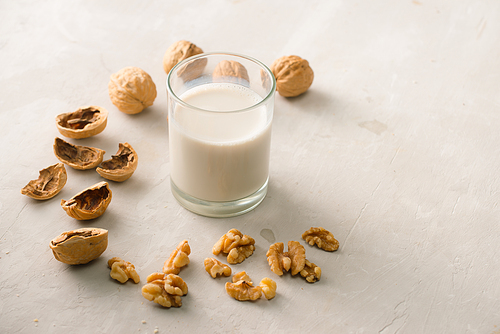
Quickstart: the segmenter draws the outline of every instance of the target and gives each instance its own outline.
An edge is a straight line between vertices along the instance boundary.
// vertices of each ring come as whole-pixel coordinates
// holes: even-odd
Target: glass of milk
[[[258,60],[242,55],[227,53],[203,53],[189,58],[177,64],[170,72],[167,79],[167,95],[169,126],[169,149],[171,169],[171,189],[174,196],[183,207],[198,214],[213,217],[229,217],[245,213],[255,208],[266,196],[269,177],[269,164],[271,133],[276,85],[274,77],[269,68]]]

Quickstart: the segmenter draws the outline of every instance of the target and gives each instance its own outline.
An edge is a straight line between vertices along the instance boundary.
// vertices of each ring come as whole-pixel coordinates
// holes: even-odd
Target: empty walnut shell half
[[[65,137],[76,139],[87,138],[98,134],[104,130],[107,124],[107,120],[108,112],[105,108],[97,106],[85,106],[73,112],[60,114],[56,118],[56,124],[59,131]]]
[[[122,182],[130,178],[136,169],[138,164],[138,158],[137,154],[133,148],[127,143],[120,143],[118,152],[112,156],[112,159],[108,160],[102,162],[101,166],[95,170],[103,177],[110,180],[118,182]]]
[[[96,218],[102,215],[106,210],[112,198],[112,193],[108,185],[108,183],[103,181],[96,184],[82,191],[67,201],[63,200],[61,201],[61,205],[68,215],[78,220],[88,220]]]
[[[75,169],[80,170],[84,170],[91,169],[96,167],[102,162],[105,151],[97,148],[90,147],[84,146],[74,145],[56,137],[53,147],[56,157],[62,162]]]
[[[44,200],[52,198],[60,192],[66,183],[67,179],[67,173],[63,163],[58,163],[48,167],[44,169],[40,170],[38,179],[30,181],[21,191],[22,194],[38,200]]]
[[[100,228],[82,228],[80,229],[64,232],[50,242],[50,246],[56,259],[61,262],[72,265],[85,264],[97,258],[106,250],[108,243],[108,231]]]

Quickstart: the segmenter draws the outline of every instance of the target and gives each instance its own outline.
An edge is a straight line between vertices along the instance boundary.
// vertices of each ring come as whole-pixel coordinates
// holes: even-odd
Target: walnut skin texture
[[[302,234],[302,238],[311,245],[315,245],[320,248],[326,251],[336,251],[339,247],[339,242],[334,238],[333,234],[322,227],[312,227]]]
[[[182,40],[174,43],[168,48],[164,55],[163,64],[164,71],[168,74],[175,65],[183,60],[184,60],[195,55],[203,53],[203,50],[192,43],[187,41]],[[207,62],[207,59],[199,59],[188,64],[183,68],[179,68],[178,75],[184,79],[182,80],[188,81],[196,78],[202,73]]]
[[[214,258],[206,258],[204,261],[205,270],[210,274],[212,278],[216,278],[218,276],[224,276],[228,277],[230,276],[232,271],[230,267]]]
[[[188,257],[191,251],[187,240],[183,240],[171,254],[169,258],[165,262],[163,268],[163,272],[166,274],[179,274],[182,267],[190,263],[189,257]]]
[[[87,220],[96,218],[102,215],[106,210],[110,202],[111,202],[112,194],[107,182],[100,182],[82,191],[69,200],[67,201],[61,199],[61,205],[68,215],[78,220]]]
[[[54,143],[53,147],[54,153],[58,159],[62,162],[75,169],[80,170],[85,170],[92,169],[96,167],[102,162],[105,151],[100,149],[86,146],[74,145],[61,139],[56,137]]]
[[[111,75],[108,85],[108,90],[110,98],[113,104],[121,111],[128,114],[136,114],[141,112],[146,108],[152,105],[157,95],[156,87],[151,77],[144,71],[137,67],[127,67]]]
[[[44,169],[40,170],[38,179],[30,181],[21,191],[22,194],[38,200],[46,200],[51,198],[57,195],[62,189],[66,183],[67,179],[67,174],[63,163],[58,163],[48,167]]]
[[[238,264],[242,262],[247,258],[252,255],[255,249],[255,245],[247,245],[245,246],[241,246],[234,248],[228,253],[227,258],[228,263],[233,264]]]
[[[85,264],[97,258],[106,250],[108,242],[108,230],[97,228],[82,228],[80,229],[64,232],[50,242],[50,246],[56,259],[61,262],[72,265]]]
[[[60,114],[56,118],[56,126],[61,134],[66,137],[76,139],[87,138],[101,133],[105,128],[107,124],[107,120],[108,112],[105,108],[97,106],[86,106],[80,108],[74,112]]]
[[[119,149],[116,155],[112,155],[112,159],[101,162],[101,166],[96,169],[96,170],[101,176],[107,179],[117,182],[122,182],[130,178],[136,169],[138,164],[138,156],[136,152],[129,143],[119,143]]]
[[[108,262],[108,267],[111,269],[110,276],[121,283],[126,283],[130,278],[136,283],[140,283],[140,278],[135,269],[134,265],[127,261],[125,261],[118,257],[112,257]]]
[[[314,76],[313,71],[309,65],[308,61],[297,56],[285,56],[275,60],[271,66],[271,70],[276,78],[276,83],[279,94],[285,97],[294,97],[306,92],[313,82]]]

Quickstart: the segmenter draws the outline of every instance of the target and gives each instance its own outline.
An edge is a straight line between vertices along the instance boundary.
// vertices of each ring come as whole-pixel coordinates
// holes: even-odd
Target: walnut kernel
[[[212,278],[216,278],[218,276],[224,276],[228,277],[230,276],[232,271],[230,267],[214,258],[206,258],[204,261],[205,270],[210,274]]]
[[[41,170],[40,170],[38,179],[30,181],[21,191],[22,194],[38,200],[44,200],[49,199],[57,195],[62,189],[66,183],[67,179],[67,175],[66,170],[63,163],[57,163]]]
[[[275,297],[276,293],[277,286],[276,282],[271,279],[267,277],[266,277],[261,280],[261,281],[259,285],[260,286],[265,297],[265,298],[269,300]]]
[[[302,234],[302,238],[311,245],[315,245],[320,248],[326,251],[336,251],[339,247],[339,243],[334,237],[332,233],[322,227],[312,227],[306,231]]]
[[[171,254],[169,258],[165,262],[163,268],[163,272],[166,274],[179,274],[181,267],[182,267],[190,263],[189,257],[188,257],[191,251],[187,240],[183,240]]]
[[[291,260],[288,256],[284,254],[284,244],[280,242],[270,245],[268,252],[266,254],[268,262],[272,271],[277,275],[282,276],[284,271],[288,271],[291,266]]]
[[[233,264],[237,264],[242,262],[247,258],[252,255],[255,249],[255,245],[244,245],[246,246],[241,246],[234,248],[228,253],[227,258],[228,263]]]
[[[148,283],[142,287],[142,293],[143,297],[149,300],[159,304],[164,307],[170,308],[171,307],[182,307],[182,302],[181,297],[176,295],[172,295],[166,292],[164,288],[164,280],[154,280]]]
[[[225,234],[221,237],[213,247],[212,251],[214,255],[218,255],[222,252],[227,254],[234,248],[241,246],[251,245],[255,245],[255,240],[247,235],[243,235],[239,230],[235,229],[231,229]]]
[[[156,87],[151,77],[144,71],[137,67],[125,67],[116,73],[112,74],[108,86],[109,95],[113,104],[121,111],[128,114],[135,114],[139,113],[148,107],[152,105],[157,95]]]
[[[164,280],[164,288],[167,293],[173,295],[179,296],[183,296],[187,294],[188,293],[188,289],[187,285],[181,277],[177,275],[173,274],[166,274]]]
[[[306,259],[305,256],[305,249],[299,242],[295,241],[289,241],[288,244],[288,250],[287,255],[291,260],[291,273],[293,277],[297,274],[304,268]]]
[[[314,74],[307,60],[301,58],[300,56],[285,56],[275,60],[271,66],[271,69],[276,79],[276,83],[279,94],[285,97],[292,97],[297,96],[305,92],[311,85],[314,78]]]
[[[304,269],[300,271],[300,275],[305,278],[307,282],[312,283],[313,283],[320,280],[321,276],[321,268],[313,263],[312,263],[306,259]]]
[[[253,284],[252,280],[250,278],[244,270],[233,275],[232,280],[233,283],[235,283],[242,280],[247,282]]]
[[[260,298],[262,294],[262,288],[259,286],[255,286],[250,282],[245,281],[241,280],[235,283],[226,282],[225,287],[226,291],[229,295],[237,300],[241,301],[252,300],[256,300]]]
[[[135,269],[134,265],[127,261],[125,261],[118,257],[112,257],[108,262],[108,267],[111,268],[110,276],[121,283],[126,283],[131,278],[136,284],[140,282],[140,278]]]

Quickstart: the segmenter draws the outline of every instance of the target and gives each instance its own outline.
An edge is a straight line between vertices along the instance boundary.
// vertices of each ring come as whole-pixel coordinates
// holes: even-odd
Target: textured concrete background
[[[500,333],[500,207],[500,1],[412,1],[408,0],[358,1],[117,1],[0,1],[0,138],[2,145],[0,203],[0,333],[90,333],[173,332],[234,333],[238,332],[439,333]],[[307,59],[315,72],[314,84],[305,95],[290,99],[277,96],[273,132],[269,195],[255,211],[232,219],[213,219],[197,216],[180,207],[170,192],[166,98],[162,56],[170,44],[182,38],[193,42],[206,51],[228,51],[250,55],[269,65],[279,56],[295,54]],[[94,221],[80,222],[68,217],[58,203],[103,179],[94,171],[77,171],[68,167],[68,181],[63,191],[50,201],[40,202],[21,195],[19,190],[38,175],[39,170],[57,162],[51,147],[57,135],[54,116],[91,104],[103,106],[110,111],[107,129],[96,137],[70,142],[106,149],[106,160],[117,151],[119,142],[129,142],[139,154],[139,166],[132,178],[123,183],[110,183],[114,198],[105,214]],[[237,302],[224,292],[225,279],[211,279],[202,267],[217,239],[230,228],[237,228],[256,239],[256,253],[241,264],[232,266],[233,272],[244,270],[257,282],[267,275],[278,283],[278,295],[271,301]],[[192,249],[190,265],[181,272],[190,289],[180,309],[164,309],[142,298],[140,290],[148,274],[160,270],[167,256],[182,239],[188,239]],[[109,101],[107,86],[110,75],[125,66],[138,66],[151,75],[159,93],[154,105],[138,115],[124,115]],[[109,229],[109,247],[100,258],[84,266],[69,266],[55,260],[47,244],[62,231],[91,226]],[[308,285],[301,277],[279,277],[271,272],[264,256],[271,242],[297,240],[306,246],[306,256],[324,270],[320,282]],[[322,226],[333,232],[341,245],[339,251],[330,254],[305,244],[299,235],[311,226]],[[110,278],[106,260],[117,255],[135,264],[142,283],[121,285]]]

